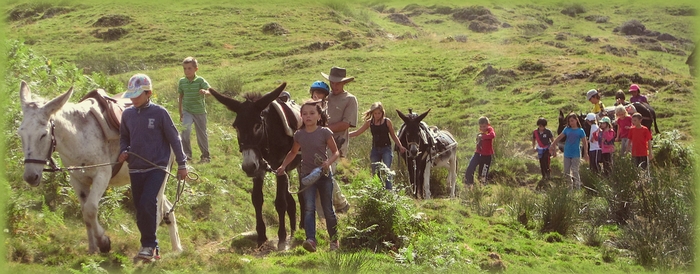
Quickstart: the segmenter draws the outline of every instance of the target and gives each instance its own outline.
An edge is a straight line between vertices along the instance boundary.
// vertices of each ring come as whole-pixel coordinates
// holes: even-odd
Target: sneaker
[[[331,241],[330,246],[330,251],[334,251],[339,249],[339,244],[338,240],[334,240],[336,241]]]
[[[200,158],[202,159],[198,162],[201,164],[206,163],[210,163],[210,158],[206,157],[204,158]]]
[[[312,239],[306,239],[308,240],[304,241],[302,245],[304,249],[310,252],[316,252],[316,242]]]
[[[142,247],[137,256],[137,258],[144,260],[151,261],[152,261],[160,259],[159,251],[159,247]]]

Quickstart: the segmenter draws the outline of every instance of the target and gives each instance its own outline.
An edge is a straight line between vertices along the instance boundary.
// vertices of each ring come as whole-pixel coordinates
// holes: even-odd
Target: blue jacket
[[[178,164],[178,169],[186,168],[186,156],[183,149],[180,137],[172,119],[166,109],[149,101],[144,106],[137,108],[132,106],[123,111],[120,129],[120,152],[126,151],[134,153],[145,158],[161,167],[167,167],[172,147]],[[156,167],[133,155],[129,155],[127,160],[130,172],[148,171]]]

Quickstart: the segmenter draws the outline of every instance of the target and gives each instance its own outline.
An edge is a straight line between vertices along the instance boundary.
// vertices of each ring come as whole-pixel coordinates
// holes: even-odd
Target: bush
[[[574,192],[567,187],[554,187],[547,192],[543,202],[541,210],[542,220],[542,225],[540,230],[542,233],[555,232],[561,235],[568,235],[571,229],[575,224],[577,220],[576,216],[578,212],[577,204]]]
[[[572,4],[564,8],[561,12],[563,14],[567,15],[571,17],[576,17],[577,14],[585,13],[587,11],[586,10],[581,4],[577,3],[573,4]]]
[[[644,25],[640,22],[636,20],[629,20],[631,21],[627,21],[620,26],[620,32],[621,32],[626,35],[644,35],[646,29]]]
[[[694,164],[694,153],[690,147],[682,146],[678,141],[682,138],[682,134],[677,129],[669,132],[663,132],[660,137],[655,138],[656,140],[654,159],[656,165],[666,168],[672,166],[683,168],[687,168],[689,172],[691,168]]]
[[[342,232],[341,245],[344,249],[353,250],[364,249],[375,250],[394,250],[405,247],[417,233],[427,231],[428,225],[424,215],[418,212],[413,200],[401,194],[384,189],[383,183],[375,177],[370,183],[358,191],[357,211],[348,217],[348,227]]]

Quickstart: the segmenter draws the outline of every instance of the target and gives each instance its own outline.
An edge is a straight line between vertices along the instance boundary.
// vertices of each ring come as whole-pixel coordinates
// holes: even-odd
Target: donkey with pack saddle
[[[409,180],[411,184],[414,197],[419,198],[430,199],[431,194],[430,189],[430,178],[431,168],[436,167],[444,167],[448,169],[448,174],[447,181],[450,191],[450,198],[455,197],[455,192],[457,173],[457,141],[447,130],[439,130],[436,126],[429,127],[423,120],[431,109],[419,115],[414,113],[409,108],[409,114],[405,115],[397,109],[397,113],[404,123],[400,128],[398,136],[402,146],[407,149],[406,153],[399,153],[401,157],[408,167]],[[396,146],[395,150],[399,151]]]
[[[65,93],[47,102],[43,100],[33,100],[27,82],[21,81],[20,96],[23,119],[18,131],[23,147],[25,168],[23,178],[30,186],[37,186],[41,183],[43,171],[53,172],[79,169],[80,171],[70,173],[70,183],[79,198],[84,222],[86,226],[90,253],[107,252],[111,250],[111,242],[98,220],[98,210],[99,202],[108,186],[119,186],[129,184],[130,180],[127,165],[115,165],[119,154],[119,123],[124,106],[115,99],[108,98],[103,90],[91,91],[78,104],[68,103],[73,91],[72,87]],[[171,210],[173,206],[164,195],[165,181],[158,193],[157,220],[167,222],[173,251],[180,252],[182,248],[174,215]],[[60,168],[53,162],[52,155],[54,151],[58,153],[65,168]],[[50,168],[44,169],[47,164]]]
[[[263,201],[263,186],[266,173],[277,169],[282,163],[286,155],[290,151],[294,141],[292,136],[301,123],[300,107],[291,101],[276,100],[284,90],[286,83],[282,83],[278,88],[264,95],[257,93],[244,94],[245,101],[239,101],[222,94],[213,89],[209,89],[214,98],[237,114],[232,126],[237,130],[239,148],[243,156],[242,169],[247,175],[253,179],[252,200],[255,209],[256,219],[257,245],[261,246],[267,241],[266,230],[262,211]],[[285,212],[289,217],[289,223],[292,236],[296,228],[296,206],[294,198],[288,189],[289,185],[287,173],[283,175],[276,175],[276,189],[275,208],[278,214],[279,221],[277,250],[283,250],[287,249],[287,235],[285,223]],[[286,173],[296,168],[302,162],[299,154],[286,169]]]

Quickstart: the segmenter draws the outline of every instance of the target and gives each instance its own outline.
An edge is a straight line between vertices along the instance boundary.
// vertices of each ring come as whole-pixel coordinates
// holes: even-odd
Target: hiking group
[[[310,98],[300,106],[301,123],[293,134],[293,144],[280,166],[273,171],[281,176],[301,151],[299,175],[305,185],[299,197],[303,202],[301,227],[305,230],[306,239],[301,246],[312,253],[317,250],[315,214],[325,220],[330,240],[329,251],[339,249],[336,213],[348,212],[350,205],[333,176],[339,159],[348,158],[349,139],[360,135],[369,129],[372,135],[371,148],[369,158],[372,163],[381,162],[387,168],[391,168],[395,150],[402,154],[408,152],[397,137],[393,122],[387,117],[382,102],[374,102],[364,114],[361,126],[350,133],[350,129],[358,126],[358,99],[346,90],[345,86],[356,78],[347,76],[344,68],[332,67],[329,74],[321,73],[328,82],[314,81],[309,88]],[[193,159],[190,137],[193,124],[195,129],[201,164],[212,162],[208,140],[205,98],[210,94],[210,84],[196,73],[199,68],[196,58],[188,57],[181,62],[185,76],[178,80],[178,101],[179,121],[184,129],[178,134],[175,124],[164,108],[151,102],[153,92],[151,79],[143,74],[136,74],[130,80],[124,97],[132,100],[133,106],[124,111],[121,133],[121,149],[120,162],[128,162],[138,227],[141,234],[141,248],[136,258],[150,260],[158,258],[158,242],[155,237],[156,217],[154,207],[158,190],[165,174],[159,169],[144,164],[143,160],[130,156],[129,152],[137,153],[150,161],[164,165],[171,148],[174,152],[179,174],[183,179],[187,174],[187,163]],[[651,158],[651,131],[641,124],[642,116],[631,108],[622,91],[616,94],[615,124],[607,115],[597,90],[590,90],[586,95],[594,108],[583,119],[589,129],[586,133],[578,115],[572,112],[566,116],[564,129],[556,135],[547,127],[548,122],[544,117],[536,120],[537,129],[532,132],[532,149],[536,151],[543,180],[551,178],[550,158],[556,156],[559,141],[565,140],[563,147],[564,175],[571,179],[571,188],[579,189],[581,185],[579,170],[581,157],[587,160],[592,171],[608,175],[612,169],[612,153],[617,149],[621,156],[630,152],[636,166],[646,169]],[[486,115],[478,119],[478,128],[475,150],[464,173],[464,184],[469,187],[473,186],[475,173],[481,183],[486,185],[494,154],[495,131]],[[646,102],[647,98],[640,94],[640,87],[634,83],[629,90],[632,94],[630,102]],[[387,190],[393,190],[392,179],[391,175],[382,182]],[[280,96],[285,101],[289,100],[290,94],[283,91]],[[377,166],[372,164],[372,174],[377,173]]]

